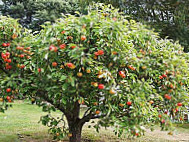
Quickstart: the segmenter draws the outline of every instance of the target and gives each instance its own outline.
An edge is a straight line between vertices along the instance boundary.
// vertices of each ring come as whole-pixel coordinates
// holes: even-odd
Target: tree
[[[40,25],[47,21],[53,22],[57,19],[60,18],[62,13],[67,14],[76,14],[73,12],[78,11],[80,11],[79,2],[76,0],[37,0],[39,1],[33,0],[3,0],[3,2],[0,6],[0,7],[2,14],[6,16],[9,15],[14,18],[19,18],[19,21],[23,26],[35,30],[33,31],[39,30],[41,29]]]
[[[92,2],[101,2],[109,4],[109,3],[113,5],[114,7],[118,8],[126,14],[131,16],[131,18],[149,25],[153,28],[154,28],[156,32],[159,32],[161,37],[164,38],[167,36],[171,39],[176,40],[174,41],[179,40],[180,44],[185,47],[184,51],[187,52],[189,51],[189,41],[187,37],[189,36],[189,30],[188,26],[189,16],[188,18],[189,12],[189,1],[187,0],[168,0],[164,1],[150,0],[139,0],[141,1],[133,0],[86,0],[82,2],[84,2],[88,4]]]
[[[57,20],[55,24],[45,23],[40,33],[34,36],[26,31],[22,35],[16,32],[14,24],[4,21],[15,21],[11,19],[3,17],[0,22],[0,29],[2,30],[1,39],[2,45],[0,49],[2,58],[1,59],[1,68],[4,72],[0,82],[2,87],[1,94],[1,100],[3,103],[1,110],[6,109],[5,105],[12,101],[11,95],[18,92],[22,95],[35,97],[38,105],[43,107],[43,111],[49,112],[48,115],[41,117],[42,124],[47,125],[53,134],[55,139],[60,139],[68,135],[71,142],[80,142],[83,125],[93,119],[99,119],[98,123],[93,126],[97,131],[102,127],[114,126],[115,132],[119,137],[123,134],[128,134],[132,136],[142,136],[144,125],[161,124],[162,129],[167,129],[171,124],[170,116],[172,116],[179,121],[182,121],[183,113],[188,100],[189,69],[188,54],[184,53],[182,48],[179,44],[167,39],[160,39],[154,31],[147,30],[145,26],[132,20],[129,20],[110,5],[97,4],[94,6],[90,7],[88,15],[83,15],[78,13],[78,18],[72,15],[64,16],[64,18]],[[62,118],[56,118],[52,116],[50,112],[57,109],[63,113]],[[14,34],[19,35],[16,40],[10,40]],[[86,109],[81,114],[81,105],[85,105]],[[67,124],[64,118],[66,118]]]

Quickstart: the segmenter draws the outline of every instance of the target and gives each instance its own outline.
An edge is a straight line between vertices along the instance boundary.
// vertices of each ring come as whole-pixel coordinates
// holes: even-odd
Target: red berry
[[[177,107],[175,110],[177,113],[179,111]]]
[[[161,122],[161,123],[165,123],[165,122],[164,118]]]
[[[82,35],[81,38],[82,41],[86,40],[86,36]]]
[[[161,75],[165,78],[168,76],[165,74]]]
[[[133,103],[129,101],[130,102],[127,102],[128,107],[129,106]]]
[[[60,47],[60,49],[65,49],[66,48],[66,44],[62,44],[58,47]]]
[[[174,88],[173,84],[170,84],[169,88],[170,87],[172,90]]]
[[[26,50],[30,50],[32,48],[30,47],[26,47]]]
[[[5,54],[8,58],[10,56],[10,52],[6,52]]]
[[[164,96],[166,99],[171,100],[171,96],[170,96],[167,94],[164,95]]]
[[[22,54],[21,53],[20,58],[24,58],[24,56],[26,55]]]
[[[10,46],[10,43],[7,43],[7,47]]]
[[[99,84],[98,87],[100,89],[104,89],[106,87],[102,84]]]
[[[76,46],[71,46],[72,49],[76,48]]]
[[[171,96],[168,96],[167,99],[170,100],[171,100]]]
[[[6,68],[7,70],[12,68],[12,66],[10,65],[6,65]]]
[[[98,51],[94,53],[94,55],[99,56],[99,55],[103,55],[104,53],[104,51],[102,50],[98,50]]]
[[[163,76],[158,77],[161,79],[163,79]]]
[[[62,31],[61,34],[65,34],[66,31]]]
[[[122,71],[119,71],[119,75],[121,75],[126,74]]]
[[[58,66],[57,65],[57,62],[53,62],[52,65],[54,67]]]
[[[71,68],[71,67],[75,66],[71,63],[67,63],[67,65],[66,63],[67,67]]]
[[[3,43],[2,45],[3,47],[7,47],[7,43]]]
[[[125,78],[127,76],[124,74],[120,77]]]
[[[11,88],[7,88],[6,91],[7,93],[11,92]]]
[[[52,45],[49,47],[50,52],[51,51],[57,52],[58,50],[58,48],[56,46]]]
[[[167,94],[164,95],[164,96],[166,99],[171,100],[171,96],[170,96]]]
[[[104,53],[104,51],[102,50],[98,50],[98,55],[103,55]]]
[[[49,48],[50,51],[54,49],[54,46],[51,45]]]
[[[11,59],[8,59],[7,62],[10,63],[11,63]]]
[[[5,59],[8,57],[3,53],[1,53],[2,58]]]
[[[20,67],[21,69],[25,68],[25,65],[21,65]]]
[[[182,103],[177,103],[177,106],[182,106]]]
[[[24,48],[19,46],[15,48],[18,50],[24,50]]]
[[[4,62],[7,62],[8,59],[4,59]]]
[[[6,99],[9,100],[11,99],[10,96],[7,96]]]
[[[97,52],[95,52],[94,55],[97,56],[100,54]]]
[[[119,75],[123,78],[127,77],[126,76],[124,72],[123,71],[119,71]]]
[[[58,51],[58,48],[56,47],[55,46],[53,51],[56,52]]]
[[[41,72],[41,68],[38,68],[38,72]]]

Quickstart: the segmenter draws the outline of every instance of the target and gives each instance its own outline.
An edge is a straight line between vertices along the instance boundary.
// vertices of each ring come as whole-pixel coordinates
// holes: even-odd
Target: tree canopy
[[[102,2],[107,4],[111,4],[115,7],[118,8],[127,15],[131,15],[131,19],[142,22],[151,26],[155,31],[160,33],[160,37],[163,38],[168,37],[176,41],[178,40],[181,45],[185,47],[183,51],[188,52],[189,41],[187,37],[189,36],[189,32],[188,23],[189,19],[188,17],[189,13],[188,8],[189,10],[189,4],[188,0],[168,0],[164,1],[150,0],[142,0],[138,1],[134,0],[37,0],[39,1],[33,0],[24,0],[26,1],[18,0],[1,0],[3,1],[2,5],[0,2],[0,12],[4,15],[9,15],[14,18],[20,18],[19,22],[25,27],[32,29],[34,32],[41,29],[40,25],[47,21],[53,22],[57,19],[61,17],[61,14],[70,14],[74,15],[76,10],[84,14],[87,14],[87,9],[88,5],[92,2]]]
[[[0,80],[1,86],[1,111],[4,111],[11,102],[19,95],[27,96],[35,98],[38,105],[43,107],[43,110],[49,112],[49,114],[41,118],[42,123],[50,128],[56,139],[60,139],[68,135],[70,138],[70,142],[79,142],[81,139],[81,133],[83,125],[93,119],[99,119],[98,123],[92,125],[97,131],[102,127],[114,126],[115,130],[114,132],[119,135],[126,134],[133,136],[141,136],[145,125],[161,124],[162,129],[167,129],[171,124],[171,118],[182,121],[185,108],[188,102],[189,66],[189,58],[188,54],[183,52],[183,48],[179,44],[167,39],[160,39],[156,33],[148,29],[143,25],[132,20],[109,5],[97,4],[90,7],[87,15],[83,15],[79,13],[77,17],[72,15],[64,15],[62,19],[58,19],[53,25],[49,21],[43,25],[43,29],[38,34],[33,35],[26,30],[21,29],[21,27],[15,20],[5,17],[1,17],[0,23],[1,35],[0,41],[2,44],[0,50],[2,63],[0,67],[2,71]],[[63,114],[63,118],[54,118],[50,112],[59,109]],[[81,104],[86,106],[84,114],[81,114]],[[64,116],[68,122],[65,124]]]

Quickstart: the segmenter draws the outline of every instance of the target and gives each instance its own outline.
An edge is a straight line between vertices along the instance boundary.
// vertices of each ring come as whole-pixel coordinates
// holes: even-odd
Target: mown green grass
[[[5,113],[0,113],[0,141],[7,142],[15,142],[19,141],[19,136],[26,135],[31,135],[35,134],[34,136],[38,137],[41,135],[35,135],[40,133],[44,135],[45,133],[45,137],[50,137],[50,135],[48,133],[48,128],[44,126],[40,123],[38,123],[42,115],[46,115],[47,113],[42,112],[40,108],[38,106],[34,105],[32,105],[28,102],[21,102],[17,101],[17,102],[13,104],[13,108],[9,108]],[[54,114],[57,115],[61,115],[58,112]]]
[[[13,108],[9,108],[5,113],[0,113],[0,142],[50,142],[52,141],[52,137],[48,132],[48,127],[44,126],[40,123],[38,123],[40,119],[40,117],[47,114],[48,113],[42,112],[41,108],[35,105],[32,105],[30,102],[26,101],[15,101],[17,102],[13,103]],[[87,124],[83,130],[82,136],[85,141],[96,142],[130,142],[141,141],[139,142],[145,141],[143,142],[156,141],[163,142],[168,140],[166,140],[162,138],[155,138],[151,136],[153,135],[146,135],[146,136],[139,139],[135,139],[117,138],[114,134],[109,128],[109,130],[101,129],[100,133],[95,132],[95,131],[96,130],[87,128]],[[189,133],[189,124],[181,125],[183,124],[175,124],[179,132],[188,133]],[[53,112],[53,116],[61,116],[61,114],[58,110],[57,112]]]

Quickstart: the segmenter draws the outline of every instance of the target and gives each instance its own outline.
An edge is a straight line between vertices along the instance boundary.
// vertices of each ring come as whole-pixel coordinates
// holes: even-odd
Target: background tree
[[[41,29],[40,25],[47,21],[53,22],[58,18],[60,18],[62,13],[67,14],[75,14],[75,11],[80,11],[79,2],[76,0],[30,0],[2,0],[3,3],[0,6],[1,11],[4,16],[9,15],[14,18],[19,18],[19,22],[25,27],[35,30],[39,30]]]
[[[49,114],[41,118],[42,123],[50,127],[50,131],[54,134],[56,139],[60,139],[68,135],[71,142],[81,142],[81,133],[83,125],[93,119],[99,119],[98,123],[92,125],[97,131],[102,127],[114,126],[116,135],[128,134],[134,136],[140,136],[143,132],[143,126],[157,123],[161,125],[162,129],[167,128],[171,125],[170,115],[174,115],[174,119],[182,122],[183,113],[188,102],[189,66],[188,54],[184,53],[182,47],[178,44],[166,39],[161,39],[152,31],[148,30],[142,25],[133,20],[129,20],[115,9],[110,6],[99,4],[90,8],[88,15],[80,15],[78,12],[78,17],[72,15],[66,16],[62,19],[57,20],[55,24],[46,23],[40,33],[34,36],[27,32],[17,37],[16,41],[12,40],[13,35],[18,35],[13,24],[3,21],[10,21],[6,18],[2,18],[0,24],[2,45],[0,49],[1,55],[2,68],[6,71],[0,81],[2,90],[1,91],[2,111],[7,103],[14,99],[10,97],[17,91],[21,95],[29,95],[36,98],[37,104],[43,107],[43,110],[49,112]],[[63,113],[62,118],[54,118],[50,112],[58,109]],[[87,108],[81,113],[80,105],[86,105]]]
[[[122,11],[128,15],[129,15],[134,19],[149,25],[153,28],[155,29],[155,31],[159,32],[161,37],[165,38],[167,35],[170,39],[179,40],[180,44],[184,46],[185,47],[184,51],[188,52],[189,50],[189,38],[188,40],[189,32],[189,23],[188,25],[189,17],[189,1],[187,0],[168,0],[164,1],[150,0],[139,0],[141,1],[133,0],[85,0],[86,5],[87,5],[93,1],[94,2],[102,2],[107,4],[109,3],[113,5],[114,7],[118,8]]]

